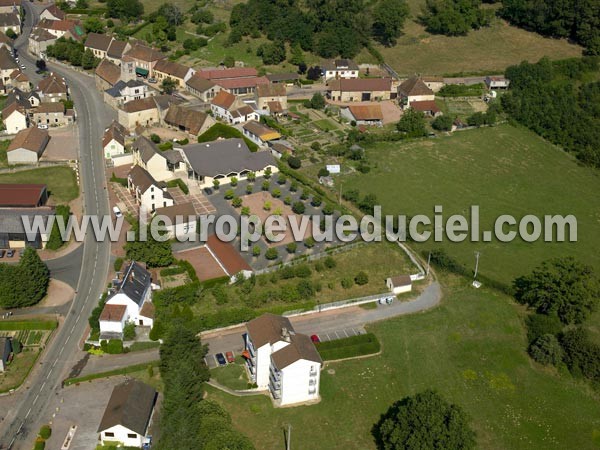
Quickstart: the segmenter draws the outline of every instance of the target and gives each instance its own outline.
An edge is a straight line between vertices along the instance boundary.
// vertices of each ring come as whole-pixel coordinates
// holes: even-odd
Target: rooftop
[[[322,360],[314,344],[308,335],[293,333],[289,333],[289,344],[275,352],[271,356],[273,362],[278,369],[282,369],[300,360],[307,360],[322,364]]]
[[[434,95],[433,91],[428,87],[421,78],[417,77],[412,77],[405,81],[399,86],[398,91],[402,95],[409,96]]]
[[[285,85],[280,83],[276,83],[274,84],[270,83],[268,84],[262,84],[257,86],[256,91],[258,97],[285,97],[287,94]]]
[[[38,127],[32,127],[19,131],[8,147],[7,152],[10,152],[22,148],[33,151],[40,155],[46,147],[50,137],[48,131],[39,129]]]
[[[105,305],[99,317],[99,320],[102,321],[121,322],[127,310],[127,305],[119,305],[105,304]]]
[[[249,271],[252,269],[236,249],[229,243],[221,241],[216,235],[210,235],[207,240],[206,245],[213,256],[218,260],[225,270],[225,271],[229,276],[233,276],[242,271]]]
[[[121,76],[121,69],[114,63],[107,59],[103,59],[97,67],[95,71],[96,75],[107,82],[111,85],[115,85],[119,80]]]
[[[151,274],[143,267],[139,263],[132,261],[129,265],[125,266],[122,272],[122,281],[118,290],[119,293],[124,293],[137,304],[141,306],[143,302],[145,292],[150,288],[151,282]]]
[[[381,91],[391,91],[392,80],[389,78],[367,78],[363,79],[338,79],[328,82],[328,90],[333,91],[358,92]]]
[[[267,313],[249,321],[246,325],[249,335],[256,350],[266,344],[273,344],[281,340],[282,340],[282,331],[285,327],[289,332],[294,330],[288,318],[283,316]]]
[[[4,208],[9,207],[36,207],[43,201],[44,195],[47,190],[47,186],[44,184],[0,184],[0,207]]]
[[[115,426],[120,425],[141,435],[145,434],[154,407],[156,396],[156,391],[150,386],[138,381],[130,380],[114,387],[98,429],[98,433]]]

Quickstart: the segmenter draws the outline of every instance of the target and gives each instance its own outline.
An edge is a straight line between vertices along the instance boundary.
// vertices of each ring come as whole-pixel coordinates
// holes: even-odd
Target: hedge
[[[336,340],[316,343],[316,348],[324,361],[335,360],[373,354],[380,351],[380,344],[375,335],[371,333],[359,335]]]
[[[2,321],[0,324],[0,330],[4,331],[27,330],[54,330],[57,326],[57,321]]]
[[[217,123],[212,126],[206,131],[198,137],[198,143],[206,142],[210,142],[218,139],[219,138],[242,138],[245,142],[250,150],[250,151],[255,152],[258,150],[258,145],[254,143],[245,137],[240,131],[235,128],[229,126],[222,123]]]
[[[169,267],[161,270],[160,273],[161,277],[171,276],[176,275],[182,274],[182,273],[186,272],[186,268],[179,266],[180,267],[176,266],[177,267]]]
[[[189,189],[187,185],[184,181],[179,178],[176,178],[176,179],[168,181],[167,183],[167,187],[173,188],[175,187],[179,187],[184,194],[189,194]]]
[[[161,361],[157,360],[147,363],[142,363],[125,367],[124,368],[116,369],[109,371],[86,375],[81,377],[64,379],[63,384],[66,386],[73,384],[96,379],[105,378],[112,376],[119,375],[124,375],[136,372],[147,369],[148,365],[152,365],[154,367],[158,367]]]

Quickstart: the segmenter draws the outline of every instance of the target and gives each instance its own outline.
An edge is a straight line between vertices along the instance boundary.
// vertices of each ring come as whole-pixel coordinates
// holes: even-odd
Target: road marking
[[[43,390],[44,387],[46,383],[46,381],[44,381],[41,387],[40,391]]]
[[[33,404],[34,406],[37,401],[39,397],[39,394],[36,394],[35,398],[34,399]]]
[[[343,331],[346,336],[347,338],[348,336],[348,335],[346,331],[347,330],[343,330]]]
[[[31,412],[31,408],[30,407],[25,416],[25,419],[27,419]]]

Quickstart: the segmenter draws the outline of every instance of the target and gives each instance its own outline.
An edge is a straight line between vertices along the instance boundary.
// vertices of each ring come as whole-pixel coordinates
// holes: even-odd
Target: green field
[[[567,41],[548,38],[509,25],[503,20],[495,19],[490,27],[471,31],[467,36],[453,37],[429,34],[416,20],[426,0],[409,0],[412,17],[407,20],[403,28],[403,34],[398,40],[396,45],[390,48],[376,46],[377,50],[382,54],[386,62],[398,71],[400,75],[410,76],[416,73],[427,75],[436,75],[453,74],[461,72],[477,73],[495,71],[502,72],[507,66],[519,63],[524,60],[536,61],[545,56],[555,59],[560,59],[581,56],[582,48]],[[363,52],[356,58],[358,62],[364,61],[369,62],[371,58]]]
[[[71,168],[63,166],[39,168],[11,173],[4,173],[0,174],[0,183],[43,183],[47,185],[51,204],[67,203],[78,197],[79,193],[75,172]]]
[[[239,390],[248,389],[248,377],[246,376],[242,361],[238,358],[237,364],[228,364],[227,366],[211,369],[210,374],[211,378],[220,384],[235,390]]]
[[[430,388],[436,389],[450,401],[460,405],[468,412],[477,435],[479,449],[538,449],[593,448],[600,443],[600,403],[586,384],[533,364],[525,352],[526,340],[523,324],[523,310],[505,296],[485,289],[474,290],[463,280],[443,280],[448,287],[441,307],[429,312],[385,321],[367,328],[379,338],[383,351],[381,355],[364,359],[328,364],[321,374],[321,402],[316,405],[291,408],[275,409],[267,397],[234,397],[207,386],[208,396],[222,403],[232,416],[235,426],[253,440],[258,449],[284,449],[282,427],[292,424],[292,448],[317,450],[352,449],[374,449],[370,428],[391,404],[402,397]]]
[[[510,282],[514,277],[530,272],[534,266],[549,258],[570,255],[593,266],[600,272],[600,228],[599,221],[600,199],[596,194],[600,189],[600,179],[596,170],[579,166],[571,157],[526,129],[503,125],[496,127],[458,132],[450,136],[399,143],[382,143],[367,149],[367,157],[376,166],[368,175],[357,174],[344,177],[344,189],[357,188],[362,194],[375,193],[385,213],[414,215],[423,214],[433,217],[434,205],[442,205],[445,219],[452,214],[468,214],[472,205],[480,205],[481,231],[493,229],[493,222],[500,214],[510,214],[519,219],[528,213],[541,217],[547,214],[575,215],[578,223],[578,243],[528,243],[518,240],[509,243],[491,242],[487,243],[475,242],[452,243],[445,239],[443,243],[429,242],[415,246],[418,251],[442,247],[470,268],[474,268],[474,251],[481,251],[480,272],[503,282]]]

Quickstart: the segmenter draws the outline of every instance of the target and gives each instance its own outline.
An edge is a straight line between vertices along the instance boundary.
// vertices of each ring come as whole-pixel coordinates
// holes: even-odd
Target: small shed
[[[412,291],[412,281],[410,275],[397,275],[399,276],[389,277],[386,281],[386,285],[391,292],[396,295]]]

